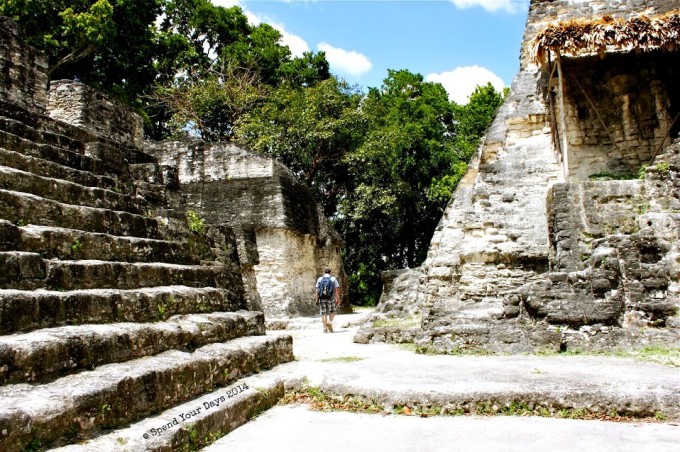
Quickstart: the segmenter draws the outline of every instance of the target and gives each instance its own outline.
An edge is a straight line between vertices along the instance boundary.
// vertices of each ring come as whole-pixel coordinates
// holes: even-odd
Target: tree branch
[[[61,58],[55,65],[51,66],[48,70],[48,77],[58,68],[68,63],[72,62],[77,61],[87,56],[93,52],[97,48],[97,44],[91,44],[78,52],[74,51],[67,55]]]

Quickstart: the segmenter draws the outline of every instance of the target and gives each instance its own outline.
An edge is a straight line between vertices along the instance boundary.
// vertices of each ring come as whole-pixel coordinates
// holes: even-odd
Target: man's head
[[[330,268],[326,268],[324,273],[327,274],[331,274],[331,272],[332,272]]]

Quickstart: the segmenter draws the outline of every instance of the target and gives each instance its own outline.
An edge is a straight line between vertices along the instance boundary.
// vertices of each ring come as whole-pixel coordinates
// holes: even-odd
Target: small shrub
[[[661,421],[665,421],[667,418],[666,414],[660,411],[656,411],[654,415],[654,418],[657,420]]]
[[[159,318],[160,319],[165,321],[167,309],[165,305],[163,304],[158,304],[157,307]]]
[[[670,166],[668,162],[661,162],[656,165],[656,171],[660,176],[667,177],[670,172]]]
[[[645,179],[646,174],[648,166],[647,164],[643,164],[638,171],[638,178],[641,179]]]
[[[186,217],[189,230],[193,233],[198,234],[203,234],[205,230],[205,224],[203,219],[193,210],[186,211]]]
[[[80,240],[79,238],[76,238],[71,246],[71,250],[74,255],[78,253],[82,248],[83,244]]]

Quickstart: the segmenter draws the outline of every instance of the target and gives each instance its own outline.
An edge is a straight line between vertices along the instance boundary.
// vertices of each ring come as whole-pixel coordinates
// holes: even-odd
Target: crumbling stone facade
[[[441,352],[475,351],[510,352],[639,346],[652,343],[679,343],[676,252],[678,248],[676,179],[678,143],[670,146],[680,129],[672,123],[680,102],[677,96],[677,52],[652,51],[639,55],[621,51],[561,60],[559,85],[555,81],[555,66],[539,66],[530,58],[533,39],[550,23],[573,20],[592,20],[605,15],[620,18],[668,13],[679,8],[675,1],[603,1],[585,2],[533,0],[530,7],[522,49],[520,71],[513,82],[511,90],[445,212],[431,242],[427,259],[422,267],[401,276],[394,288],[418,286],[408,301],[418,308],[400,308],[404,296],[393,289],[384,295],[377,311],[355,337],[355,341],[412,341],[425,349]],[[638,180],[614,180],[624,175]],[[411,326],[420,319],[419,329]],[[588,181],[593,174],[600,180]]]

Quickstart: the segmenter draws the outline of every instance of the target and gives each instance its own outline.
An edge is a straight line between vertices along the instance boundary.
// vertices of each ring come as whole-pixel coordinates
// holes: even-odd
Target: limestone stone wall
[[[257,288],[263,303],[264,311],[271,317],[281,317],[307,315],[312,315],[317,311],[314,302],[314,285],[317,275],[315,264],[315,237],[308,235],[301,235],[286,229],[259,229],[257,237],[259,263],[255,268],[257,279]]]
[[[432,241],[420,287],[420,299],[424,306],[423,329],[436,332],[429,340],[436,341],[438,336],[447,336],[452,317],[463,323],[473,320],[502,317],[505,294],[521,286],[548,268],[548,231],[545,213],[548,188],[554,182],[561,181],[562,174],[551,143],[546,107],[541,99],[537,88],[541,75],[536,71],[525,71],[514,80],[509,98],[501,108],[488,133],[485,143],[471,163],[468,172],[446,210]]]
[[[600,239],[608,235],[623,234],[632,234],[640,230],[638,216],[649,209],[648,199],[645,192],[644,182],[639,179],[629,181],[604,181],[557,184],[552,187],[549,193],[547,212],[549,226],[552,255],[552,269],[581,270],[586,260],[591,257],[593,241]]]
[[[47,89],[48,79],[47,74],[48,62],[45,56],[23,42],[20,38],[17,25],[7,17],[0,17],[0,100],[14,106],[25,109],[32,113],[40,115],[44,114],[47,104]]]
[[[538,280],[528,284],[509,297],[508,305],[516,306],[527,315],[562,327],[562,346],[602,348],[643,345],[655,342],[675,343],[678,339],[680,301],[678,283],[678,215],[672,205],[677,205],[679,183],[677,173],[680,168],[680,139],[661,155],[655,165],[650,167],[643,181],[614,181],[554,185],[550,200],[549,219],[554,259],[552,271],[545,274]]]
[[[176,167],[179,190],[171,196],[173,205],[183,211],[194,210],[208,223],[228,225],[236,231],[243,274],[252,293],[257,294],[268,317],[312,315],[316,312],[313,296],[316,279],[330,265],[344,288],[343,306],[346,311],[351,310],[346,288],[347,280],[342,264],[341,254],[342,242],[338,234],[331,228],[309,190],[295,178],[287,168],[271,159],[260,157],[231,144],[209,144],[197,141],[148,144],[147,151],[158,158],[161,166]]]
[[[116,102],[99,92],[82,83],[70,80],[59,80],[50,82],[49,101],[49,114],[52,118],[87,130],[95,135],[120,144],[138,147],[143,147],[143,123],[141,117],[129,107]]]

